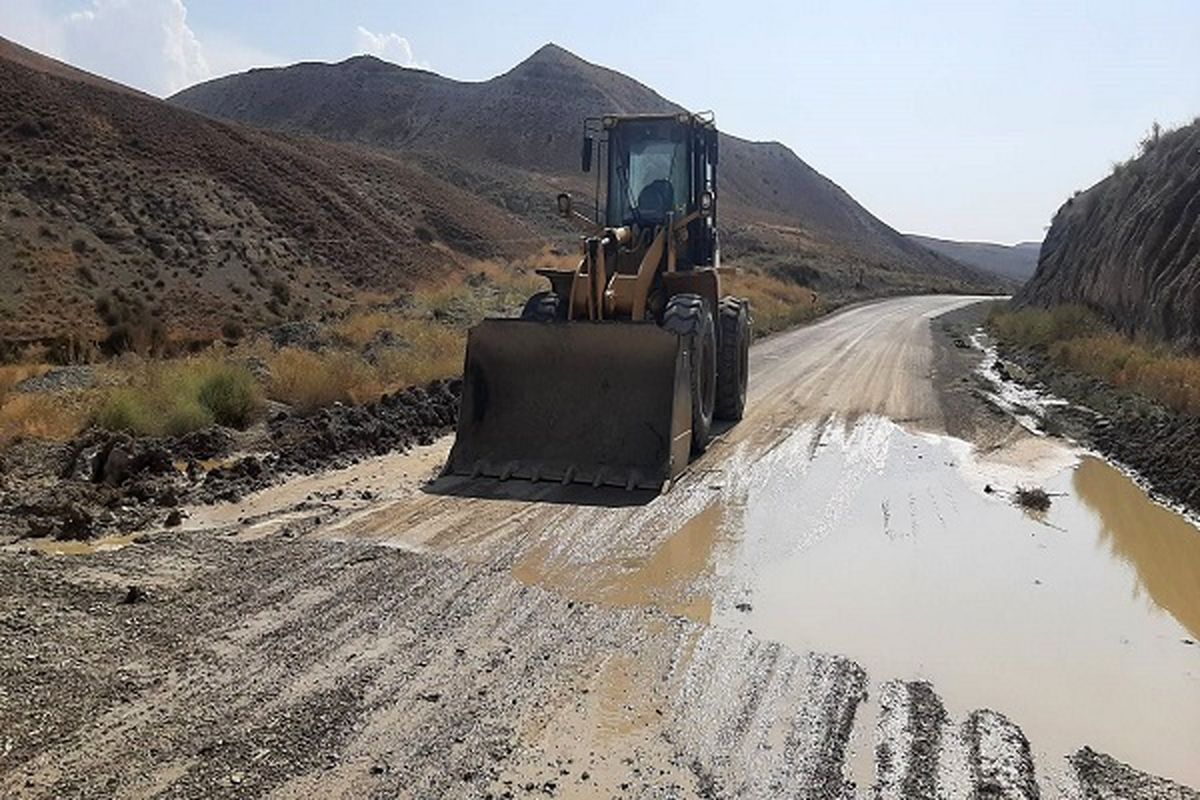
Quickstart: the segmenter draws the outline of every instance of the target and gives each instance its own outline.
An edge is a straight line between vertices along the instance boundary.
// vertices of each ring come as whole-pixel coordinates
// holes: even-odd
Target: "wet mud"
[[[175,527],[182,523],[181,506],[234,501],[292,475],[303,475],[349,465],[362,459],[429,443],[451,430],[456,420],[459,382],[443,381],[385,396],[375,403],[361,407],[335,406],[306,416],[278,410],[260,429],[245,435],[216,427],[173,438],[136,438],[126,434],[92,430],[66,444],[23,443],[0,453],[0,542],[36,537],[84,541],[113,532],[126,533],[157,527]]]

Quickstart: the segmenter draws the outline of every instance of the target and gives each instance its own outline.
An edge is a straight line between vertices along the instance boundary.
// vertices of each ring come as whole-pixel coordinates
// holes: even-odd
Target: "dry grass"
[[[272,398],[308,412],[335,402],[360,404],[375,400],[384,393],[442,378],[453,377],[461,372],[465,346],[465,331],[429,320],[411,319],[384,312],[367,312],[351,316],[337,327],[336,334],[346,344],[361,348],[371,343],[387,342],[370,350],[370,358],[356,350],[331,350],[319,353],[287,347],[269,359],[270,377],[269,393]],[[381,331],[390,335],[381,339]]]
[[[462,272],[449,276],[439,283],[415,291],[412,296],[409,317],[425,318],[460,327],[468,327],[488,316],[509,316],[519,311],[529,296],[548,287],[545,280],[532,272],[535,267],[548,265],[548,257],[540,260],[535,258],[519,264],[504,265],[488,261],[476,261]]]
[[[1053,343],[1103,332],[1107,328],[1099,317],[1085,307],[1073,305],[1062,305],[1050,309],[1028,308],[1012,311],[1000,306],[993,308],[988,317],[987,326],[1001,339],[1011,344],[1026,347],[1050,347]]]
[[[760,337],[807,322],[825,313],[815,293],[809,288],[785,281],[756,271],[743,270],[723,281],[723,290],[731,294],[749,298],[751,305],[755,336]]]
[[[69,439],[79,432],[88,420],[90,412],[87,402],[77,398],[38,393],[13,394],[0,405],[0,445],[22,439],[35,438],[59,441]]]
[[[10,364],[0,366],[0,445],[24,438],[66,439],[78,432],[86,420],[86,412],[76,398],[39,393],[19,393],[12,390],[24,380],[44,375],[52,368],[45,364]]]
[[[370,400],[382,391],[369,364],[359,354],[348,351],[336,351],[325,353],[317,353],[295,348],[283,348],[269,362],[271,377],[267,392],[272,399],[289,404],[303,411],[310,411],[336,403],[358,403]]]
[[[1051,357],[1056,362],[1077,370],[1087,372],[1115,386],[1143,394],[1179,412],[1200,416],[1200,358],[1176,354],[1161,345],[1135,341],[1112,333],[1103,335],[1090,336],[1053,343],[1050,348]]]
[[[15,386],[28,379],[45,375],[52,367],[47,364],[8,364],[0,366],[0,403],[4,400]]]
[[[1051,309],[995,310],[989,315],[988,325],[1001,340],[1018,345],[1044,347],[1053,362],[1068,369],[1092,375],[1112,385],[1147,396],[1174,410],[1189,414],[1200,414],[1200,358],[1176,352],[1165,344],[1125,337],[1113,331],[1091,312],[1076,306],[1064,306]]]

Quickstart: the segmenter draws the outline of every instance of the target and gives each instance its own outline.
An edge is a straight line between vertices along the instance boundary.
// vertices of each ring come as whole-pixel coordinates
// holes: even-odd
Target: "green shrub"
[[[201,376],[197,396],[199,406],[206,410],[218,424],[241,429],[247,427],[263,406],[262,392],[255,378],[248,370],[234,365],[217,363],[207,374]]]
[[[253,375],[245,368],[212,358],[204,358],[149,366],[133,378],[131,385],[110,390],[95,412],[93,423],[106,429],[126,431],[136,435],[180,435],[215,423],[243,429],[259,414],[263,405],[262,391]]]

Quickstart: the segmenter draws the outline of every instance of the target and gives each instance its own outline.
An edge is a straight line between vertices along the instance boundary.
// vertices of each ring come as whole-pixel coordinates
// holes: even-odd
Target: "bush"
[[[109,390],[92,418],[95,424],[106,429],[126,431],[138,435],[180,435],[215,423],[230,427],[245,428],[259,415],[263,405],[262,391],[253,375],[245,368],[212,358],[199,358],[175,363],[154,365],[135,376],[132,385]]]
[[[1027,510],[1042,513],[1047,512],[1051,506],[1051,497],[1045,490],[1039,487],[1017,487],[1014,494],[1014,503]]]
[[[242,429],[249,425],[262,407],[262,393],[253,375],[243,368],[227,364],[219,364],[200,379],[197,397],[199,406],[211,414],[214,420],[220,425]]]

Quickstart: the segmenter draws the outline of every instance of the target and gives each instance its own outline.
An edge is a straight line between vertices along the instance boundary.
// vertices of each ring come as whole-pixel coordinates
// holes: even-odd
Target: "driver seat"
[[[657,179],[645,186],[639,194],[637,201],[637,208],[638,216],[644,221],[659,224],[664,222],[668,213],[672,210],[674,203],[674,192],[672,183],[666,179]]]

